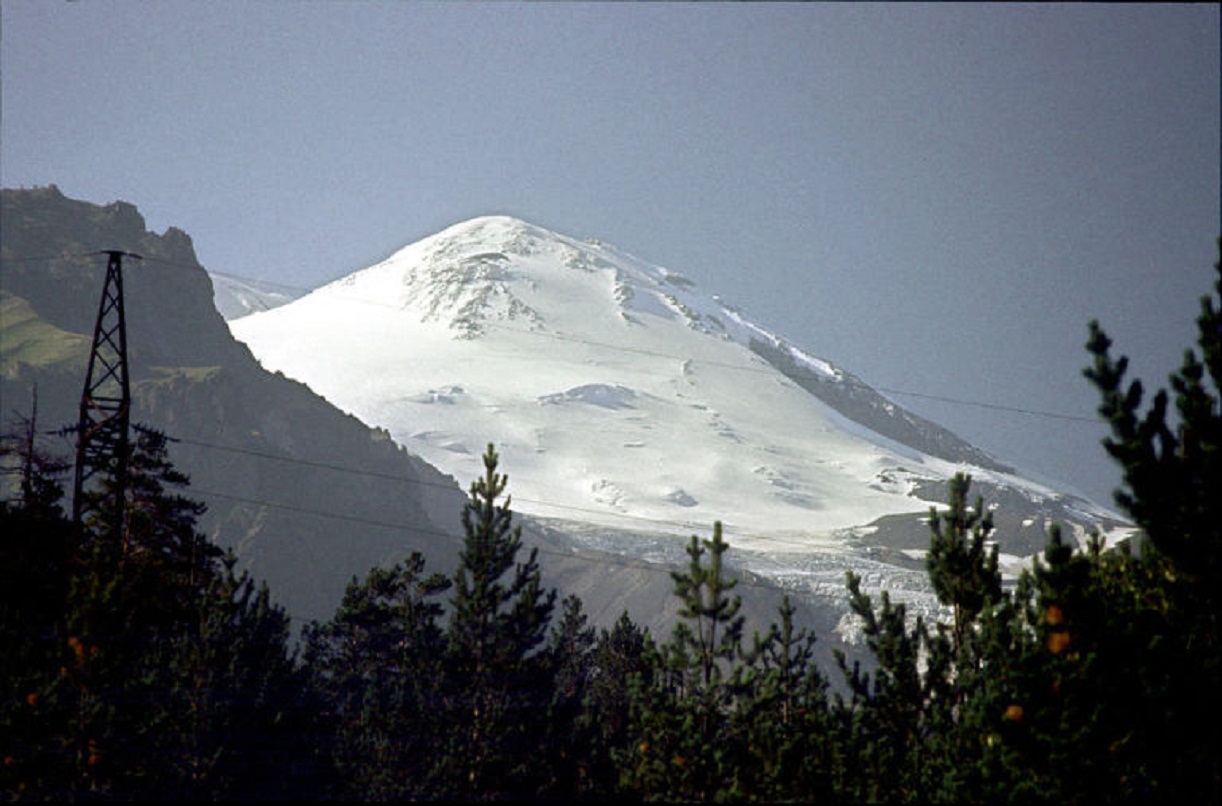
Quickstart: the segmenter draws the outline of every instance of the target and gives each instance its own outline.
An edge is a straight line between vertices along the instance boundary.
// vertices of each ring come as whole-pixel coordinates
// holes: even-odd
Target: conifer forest
[[[1222,259],[1215,289],[1202,299],[1197,338],[1164,388],[1149,397],[1099,323],[1090,322],[1084,378],[1099,394],[1099,415],[1111,430],[1103,447],[1124,472],[1116,502],[1139,531],[1126,546],[1073,545],[1053,527],[1044,551],[1014,584],[1002,582],[987,501],[974,497],[969,476],[955,477],[945,509],[931,510],[927,572],[945,616],[918,619],[885,593],[872,598],[850,571],[843,593],[860,624],[869,663],[838,655],[832,669],[814,662],[816,636],[796,622],[794,605],[782,595],[768,630],[746,629],[719,522],[689,540],[687,565],[671,572],[680,617],[671,634],[656,636],[624,615],[610,628],[591,627],[580,599],[546,588],[535,551],[524,548],[495,446],[489,445],[460,517],[465,536],[456,568],[433,568],[420,553],[352,580],[332,618],[294,630],[270,589],[238,569],[237,558],[200,534],[187,468],[174,467],[166,437],[152,430],[132,434],[122,530],[100,509],[78,529],[65,511],[65,461],[40,450],[34,413],[10,429],[3,446],[19,492],[0,506],[0,787],[7,801],[248,800],[475,800],[890,803],[1129,802],[1218,803],[1222,797],[1219,608],[1222,585]]]

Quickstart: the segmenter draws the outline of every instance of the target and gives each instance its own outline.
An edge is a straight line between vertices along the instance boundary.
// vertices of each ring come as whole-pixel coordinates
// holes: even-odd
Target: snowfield
[[[729,544],[758,556],[774,576],[803,575],[802,566],[853,550],[875,522],[887,516],[924,513],[945,499],[921,494],[960,469],[1018,491],[1035,502],[1059,500],[1055,491],[1004,471],[940,458],[884,435],[804,388],[808,380],[852,400],[866,387],[827,361],[791,345],[713,297],[703,296],[691,280],[596,242],[573,239],[509,217],[492,216],[461,223],[402,249],[387,259],[273,310],[230,321],[231,330],[267,368],[304,382],[337,407],[389,432],[396,441],[465,485],[483,473],[481,457],[488,443],[496,445],[515,511],[590,534],[707,535],[715,519],[723,522]],[[911,419],[901,407],[886,400],[870,416]],[[760,344],[786,355],[788,375],[764,358]],[[838,594],[843,592],[843,558],[834,563]]]

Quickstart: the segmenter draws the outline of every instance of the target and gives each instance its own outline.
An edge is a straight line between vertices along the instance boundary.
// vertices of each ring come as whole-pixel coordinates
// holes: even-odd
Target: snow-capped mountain
[[[715,519],[723,522],[730,545],[772,559],[846,550],[864,539],[911,555],[928,545],[928,534],[919,519],[945,500],[946,480],[957,471],[968,471],[1012,517],[998,519],[1004,550],[1025,555],[1042,548],[1049,518],[1086,528],[1115,526],[1104,511],[1031,482],[948,432],[891,402],[843,369],[794,346],[680,275],[596,241],[573,239],[507,216],[469,220],[404,248],[380,263],[334,282],[290,303],[228,323],[266,368],[296,378],[345,411],[389,431],[392,438],[464,484],[482,474],[481,455],[488,442],[496,444],[516,512],[557,523],[573,533],[706,534]]]

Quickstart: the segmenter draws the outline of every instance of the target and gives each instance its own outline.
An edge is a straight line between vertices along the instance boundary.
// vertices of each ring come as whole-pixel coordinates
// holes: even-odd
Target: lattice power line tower
[[[127,357],[126,328],[123,297],[122,263],[124,256],[141,260],[139,255],[116,250],[101,252],[108,257],[105,280],[94,331],[92,347],[79,410],[73,504],[73,518],[78,530],[93,513],[100,516],[116,539],[121,538],[124,525],[130,422],[130,388]]]

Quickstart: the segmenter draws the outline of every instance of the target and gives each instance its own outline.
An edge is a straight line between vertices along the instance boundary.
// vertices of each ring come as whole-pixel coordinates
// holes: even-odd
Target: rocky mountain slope
[[[192,493],[209,504],[202,526],[220,544],[237,548],[244,566],[269,584],[297,621],[330,616],[349,578],[416,547],[436,556],[439,563],[453,562],[462,493],[457,483],[392,443],[386,435],[336,411],[301,384],[263,371],[244,347],[233,340],[213,304],[213,288],[196,259],[189,236],[177,229],[151,234],[135,207],[122,201],[103,206],[66,198],[55,188],[2,191],[2,329],[0,335],[0,380],[5,418],[28,412],[35,387],[38,391],[40,428],[49,431],[74,423],[107,259],[97,249],[125,249],[145,258],[125,261],[124,286],[134,404],[133,421],[163,430],[175,440],[170,458],[193,479]],[[73,441],[47,438],[46,447],[71,460]]]

